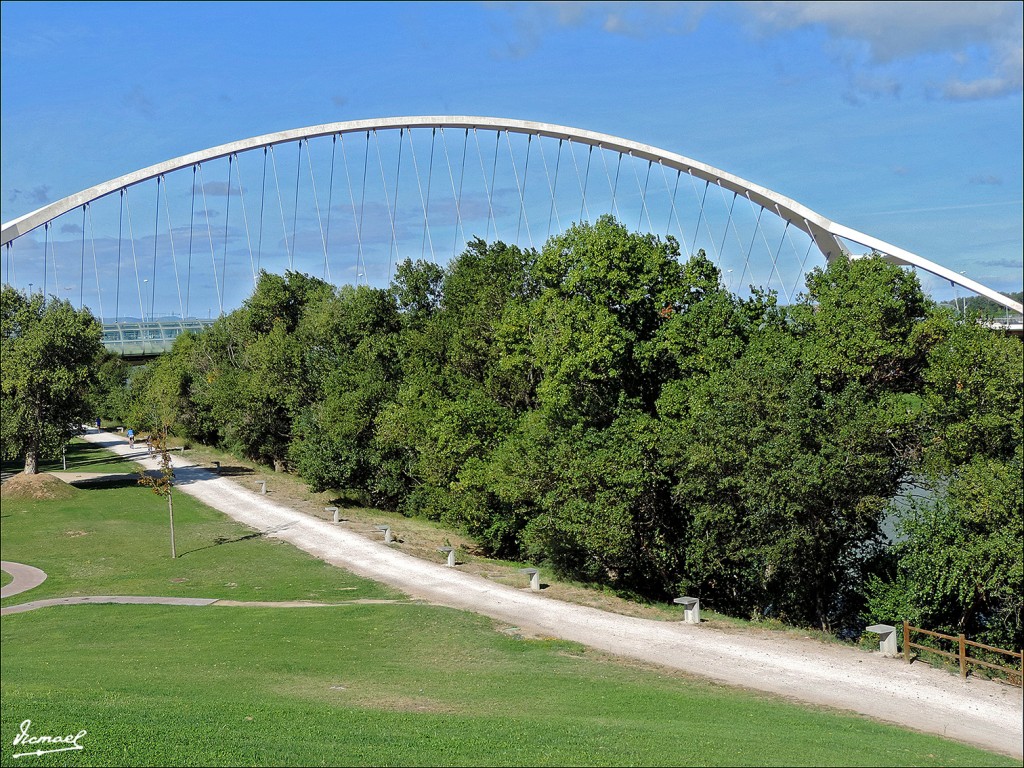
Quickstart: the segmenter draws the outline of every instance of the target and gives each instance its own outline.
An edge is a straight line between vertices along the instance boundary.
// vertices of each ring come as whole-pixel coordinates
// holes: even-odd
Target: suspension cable
[[[461,214],[461,200],[462,200],[466,158],[468,147],[468,128],[466,128],[464,135],[464,144],[461,168],[460,171],[460,179],[456,201],[456,209],[458,218],[459,226],[454,235],[453,250],[453,258],[455,258],[457,252],[459,231],[461,230],[464,244],[466,241],[466,237]]]
[[[363,262],[360,218],[357,214],[347,158],[347,153],[345,147],[345,138],[343,133],[340,136],[346,177],[357,241],[356,276],[355,284],[358,286],[361,274],[360,269]],[[364,165],[364,180],[365,178],[365,163]]]
[[[129,240],[131,247],[137,286],[137,290],[140,306],[140,312],[143,322],[145,321],[145,312],[143,302],[141,283],[138,267],[138,261],[135,246],[131,213],[130,208],[130,201],[127,188],[125,188],[125,203],[129,233]]]
[[[525,202],[523,186],[525,186],[526,175],[524,169],[523,185],[521,187],[509,136],[510,132],[506,130],[506,141],[509,151],[509,156],[516,182],[516,186],[520,201],[519,222],[517,225],[516,245],[519,245],[520,229],[523,218],[525,215]],[[533,134],[528,134],[527,158],[526,161],[528,166],[530,140]],[[529,235],[529,225],[527,220],[528,237]],[[531,239],[531,248],[532,246],[532,236]]]
[[[379,143],[379,136],[375,128],[373,131],[377,156],[382,180],[383,190],[385,194],[385,201],[391,227],[392,237],[389,249],[388,264],[388,282],[390,283],[392,275],[392,258],[395,246],[396,234],[394,215],[392,211],[390,197],[388,191],[381,153]],[[401,144],[400,142],[399,157],[399,169],[400,171],[401,151]],[[396,191],[395,214],[397,211],[397,189]],[[396,175],[396,185],[397,183],[397,173]]]
[[[256,273],[261,269],[262,244],[264,217],[264,211],[266,184],[266,175],[267,167],[268,147],[263,146],[263,166],[261,186],[261,191],[260,212],[258,234],[258,245],[256,259]]]
[[[421,245],[421,259],[425,258],[425,247],[428,231],[427,202],[424,197],[423,192],[422,185],[418,169],[418,162],[416,157],[414,144],[412,138],[412,131],[410,128],[409,135],[410,152],[412,156],[414,167],[414,172],[417,182],[417,186],[421,202],[424,220],[424,236]],[[431,242],[432,262],[433,260],[433,250]]]
[[[196,195],[196,177],[198,166],[194,164],[192,167],[193,173],[193,180],[191,194],[191,203],[189,233],[188,256],[186,280],[185,306],[184,313],[185,318],[189,316],[190,304],[191,269],[193,250],[194,228],[194,222]]]
[[[652,165],[652,161],[648,161],[648,167],[647,172],[643,186],[641,188],[635,162],[632,163],[635,178],[641,197],[641,211],[638,220],[637,229],[641,229],[644,216],[646,215],[648,222],[648,231],[653,232],[653,226],[646,203],[646,194]]]
[[[257,287],[256,266],[251,245],[251,237],[248,223],[246,206],[244,200],[244,189],[240,174],[240,168],[241,164],[236,153],[235,156],[236,161],[235,166],[235,171],[239,189],[240,205],[243,215],[243,223],[246,235],[246,240],[250,261],[250,266],[254,289]]]
[[[234,158],[233,154],[228,154],[227,194],[226,209],[224,229],[223,246],[222,267],[220,285],[220,301],[222,307],[223,305],[224,293],[226,289],[226,270],[228,243],[232,178],[231,172]]]
[[[207,225],[208,238],[210,247],[211,261],[215,283],[215,294],[219,302],[219,316],[223,316],[223,305],[221,301],[221,290],[218,280],[214,244],[212,238],[212,230],[210,222],[210,215],[205,188],[205,181],[203,173],[202,165],[198,163],[198,169],[200,180],[200,187],[203,195],[204,215]]]
[[[276,165],[276,155],[272,144],[270,147],[270,154],[274,176],[282,228],[283,238],[289,270],[293,269],[293,261],[292,252],[290,247],[283,209],[283,204]]]
[[[370,131],[367,131],[364,152],[364,163],[362,184],[360,208],[359,219],[359,228],[361,232],[364,217],[366,186],[366,182],[368,170],[368,164],[369,142]],[[364,283],[368,284],[368,277],[366,273],[365,260],[364,261]]]
[[[747,253],[744,259],[744,267],[737,285],[738,290],[743,283],[743,280],[748,270],[750,258],[753,246],[757,236],[757,230],[759,226],[760,212],[757,220],[755,223],[755,230],[751,236],[750,244],[747,250]],[[752,269],[751,271],[751,279],[754,278]]]
[[[295,191],[293,206],[293,222],[291,251],[294,266],[294,259],[297,254],[296,244],[297,228],[297,215],[298,207],[299,185],[303,139],[298,140]]]
[[[325,280],[330,282],[330,272],[327,249],[327,243],[322,220],[315,183],[315,178],[311,159],[311,155],[308,144],[307,139],[307,162],[309,170],[311,182],[311,186],[314,202],[322,243],[324,254]]]
[[[120,268],[122,241],[124,200],[125,190],[123,187],[119,192],[120,207],[119,214],[119,226],[118,239],[117,260],[116,279],[115,308],[114,321],[118,322],[119,316],[120,275],[121,276]]]
[[[84,284],[85,280],[84,276],[85,268],[85,251],[86,229],[86,216],[87,204],[83,204],[82,209],[83,218],[82,223],[82,236],[81,253],[80,276],[80,310],[84,308]]]
[[[49,254],[49,233],[51,222],[46,222],[44,228],[43,273],[42,294],[44,307],[46,302],[47,271]]]
[[[684,253],[689,254],[689,247],[686,241],[686,237],[680,222],[675,202],[678,190],[679,182],[681,175],[681,170],[677,170],[677,173],[674,186],[670,194],[670,206],[669,219],[666,226],[666,235],[668,235],[671,225],[672,218],[674,217],[684,246]],[[669,192],[668,185],[668,180],[665,174],[665,167],[662,165],[662,173],[666,188],[666,192]]]
[[[172,258],[172,262],[179,302],[179,309],[184,320],[184,307],[181,290],[179,272],[176,261],[176,256],[173,239],[173,228],[171,222],[169,206],[169,199],[170,195],[165,192],[164,198],[165,212],[165,217],[167,222],[169,246]]]
[[[333,182],[335,171],[335,166],[337,142],[337,134],[332,134],[331,170],[329,180],[329,192],[327,210],[327,220],[325,240],[325,249],[329,249],[330,237],[330,231],[333,197]],[[325,255],[325,261],[329,275],[329,265]]]
[[[532,235],[526,213],[525,198],[531,146],[533,135],[527,133],[527,147],[522,185],[522,189],[520,192],[520,200],[521,204],[519,220],[517,224],[517,232],[516,239],[517,245],[520,241],[520,230],[523,220],[526,219],[528,238],[533,249]],[[509,141],[510,158],[512,154],[512,149]]]
[[[155,310],[155,300],[158,248],[159,230],[160,192],[162,176],[157,176],[156,181],[156,195],[154,225],[154,239],[153,260],[150,313],[150,320],[154,320]],[[145,322],[145,315],[143,319]]]
[[[556,156],[556,165],[553,184],[547,167],[546,160],[542,145],[540,148],[541,155],[549,188],[550,197],[549,218],[548,227],[546,237],[551,237],[551,225],[553,217],[557,221],[558,229],[561,230],[560,220],[558,219],[555,192],[557,185],[558,174],[562,144],[563,140],[559,138],[558,149]]]
[[[437,127],[431,129],[431,145],[428,168],[428,176],[427,191],[425,209],[425,218],[429,221],[429,212],[432,184],[432,169]],[[429,225],[425,225],[424,235],[428,238],[431,252],[431,260],[435,265],[437,262],[432,243],[432,237],[429,232]],[[423,251],[421,243],[421,253]]]
[[[100,286],[99,272],[98,267],[98,260],[96,251],[94,225],[90,203],[85,206],[88,212],[91,248],[93,257],[94,267],[94,272],[96,283],[97,296],[99,307],[99,315],[101,323],[105,317],[103,308],[102,293]]]
[[[493,209],[493,199],[495,186],[496,168],[501,132],[499,128],[496,132],[496,139],[492,169],[490,188],[488,192],[488,209],[495,228],[495,240],[499,239],[497,228],[497,224]],[[485,231],[485,241],[489,239],[489,229]]]

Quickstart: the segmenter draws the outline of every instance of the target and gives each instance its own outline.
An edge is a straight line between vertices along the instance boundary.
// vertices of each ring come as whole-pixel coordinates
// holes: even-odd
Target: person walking
[[[135,444],[135,434],[134,429],[130,428],[127,430],[127,434],[130,448],[134,448]]]

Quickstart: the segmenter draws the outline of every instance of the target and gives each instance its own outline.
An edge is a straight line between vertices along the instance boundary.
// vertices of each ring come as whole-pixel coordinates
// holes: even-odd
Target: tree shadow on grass
[[[177,554],[179,558],[202,551],[225,545],[264,537],[267,532],[254,532],[233,538],[224,536],[214,538],[213,543]]]
[[[275,534],[290,527],[292,523],[288,523],[262,531],[255,531],[235,537],[223,536],[214,537],[213,543],[180,553],[179,558],[184,556],[220,546],[262,538]]]
[[[76,488],[87,491],[106,490],[139,486],[139,479],[138,475],[126,476],[113,475],[108,478],[104,477],[81,480],[77,480],[69,484]]]

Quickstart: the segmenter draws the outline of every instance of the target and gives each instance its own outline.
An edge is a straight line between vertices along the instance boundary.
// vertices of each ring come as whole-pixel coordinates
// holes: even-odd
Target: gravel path
[[[534,633],[574,641],[610,653],[688,672],[723,683],[759,690],[802,701],[842,709],[1024,758],[1024,705],[1020,689],[971,677],[967,681],[920,663],[910,665],[853,648],[767,632],[734,633],[698,626],[633,618],[554,600],[540,593],[516,589],[406,555],[394,546],[368,540],[341,527],[292,510],[175,456],[177,488],[258,531],[289,542],[327,562],[401,590],[413,598],[483,614]],[[153,468],[144,450],[130,451],[125,440],[93,431],[85,438]]]

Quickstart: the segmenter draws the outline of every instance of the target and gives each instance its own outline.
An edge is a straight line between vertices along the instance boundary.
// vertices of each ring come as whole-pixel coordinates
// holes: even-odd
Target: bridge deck
[[[186,319],[166,319],[147,321],[123,321],[103,324],[102,342],[107,350],[127,358],[155,356],[169,351],[175,340],[183,333],[190,331],[199,332],[211,325],[215,321],[207,319],[188,318]]]

